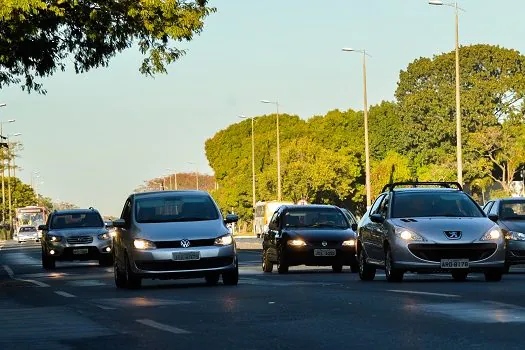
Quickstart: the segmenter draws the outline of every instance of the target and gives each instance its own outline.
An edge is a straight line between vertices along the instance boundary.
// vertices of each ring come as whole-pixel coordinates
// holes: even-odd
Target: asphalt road
[[[49,273],[40,267],[39,245],[0,242],[0,349],[253,349],[524,349],[522,333],[525,321],[525,269],[514,269],[500,282],[486,283],[482,275],[474,274],[465,282],[455,282],[447,275],[425,275],[409,274],[403,283],[387,283],[382,273],[372,282],[362,282],[346,269],[342,274],[336,274],[325,268],[292,268],[288,275],[262,274],[260,267],[260,252],[247,250],[240,252],[241,278],[238,286],[206,286],[203,280],[146,281],[140,290],[117,290],[113,283],[112,268],[100,268],[96,263],[57,263],[57,269]]]

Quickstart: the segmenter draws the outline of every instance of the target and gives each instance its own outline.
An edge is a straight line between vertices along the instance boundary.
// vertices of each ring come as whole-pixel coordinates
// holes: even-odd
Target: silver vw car
[[[500,281],[504,272],[505,254],[505,243],[501,229],[489,219],[478,204],[464,192],[458,183],[432,182],[408,182],[387,184],[359,224],[357,250],[359,265],[360,280],[373,280],[377,269],[384,269],[387,281],[393,282],[402,280],[405,272],[450,272],[455,281],[465,281],[469,272],[483,272],[487,281]],[[413,188],[402,188],[409,185]]]
[[[226,225],[238,221],[238,216],[230,214],[224,220],[216,203],[206,191],[162,191],[132,194],[126,201],[120,219],[112,222],[116,229],[114,239],[114,271],[115,283],[118,288],[140,288],[142,279],[168,279],[204,277],[208,284],[217,284],[221,275],[224,285],[238,285],[238,262],[235,242]]]

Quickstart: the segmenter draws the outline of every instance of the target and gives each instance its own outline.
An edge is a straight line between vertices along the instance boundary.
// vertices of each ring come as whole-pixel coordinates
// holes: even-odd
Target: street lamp
[[[4,162],[5,160],[3,147],[1,150],[0,148],[1,156],[1,163],[2,169],[1,173],[2,191],[2,222],[5,222],[5,169]],[[6,139],[3,135],[3,124],[11,123],[15,122],[14,118],[3,122],[0,122],[0,137],[2,137],[2,139]],[[4,102],[0,107],[5,107],[6,105]]]
[[[175,174],[174,175],[175,184],[174,189],[177,190],[177,174],[175,170],[174,172],[174,170],[170,168],[166,168],[166,170],[170,172],[170,189],[173,189],[171,177],[171,173]]]
[[[276,106],[276,124],[277,146],[277,177],[278,197],[278,201],[282,200],[281,199],[281,176],[280,157],[280,153],[279,120],[279,102],[277,101],[261,100],[260,102],[267,104],[272,104]]]
[[[198,171],[195,172],[196,176],[196,189],[199,190],[199,178]],[[194,162],[187,162],[187,163],[192,165],[196,165],[196,163]]]
[[[465,11],[458,6],[458,2],[445,3],[441,1],[429,1],[429,5],[447,6],[455,8],[455,66],[456,74],[455,78],[456,86],[456,118],[457,150],[457,181],[463,186],[462,163],[462,147],[461,124],[460,94],[460,85],[459,48],[459,10]]]
[[[369,146],[368,127],[368,112],[367,93],[366,70],[366,56],[371,56],[365,52],[367,50],[360,50],[349,48],[343,48],[342,51],[349,52],[358,52],[363,54],[363,77],[364,99],[364,115],[365,149],[365,167],[366,189],[366,194],[367,208],[371,207],[371,195],[370,172]]]
[[[12,197],[11,184],[12,180],[11,175],[11,159],[13,156],[13,164],[14,162],[14,155],[15,154],[11,155],[10,147],[10,143],[9,141],[10,137],[16,137],[21,135],[21,133],[13,133],[15,134],[11,134],[7,135],[8,158],[8,197],[9,213],[10,231],[12,231],[13,224],[12,207]],[[15,180],[16,182],[16,177]]]

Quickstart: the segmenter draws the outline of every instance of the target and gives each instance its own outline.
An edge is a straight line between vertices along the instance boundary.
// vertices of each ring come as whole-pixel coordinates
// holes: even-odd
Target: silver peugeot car
[[[476,202],[463,191],[460,184],[448,182],[407,182],[387,184],[359,224],[357,248],[360,280],[373,280],[377,269],[384,269],[387,281],[393,282],[402,280],[405,272],[450,272],[455,281],[465,281],[469,272],[483,272],[487,281],[500,281],[504,272],[505,254],[505,243],[501,229],[492,221],[487,216]]]
[[[221,275],[224,285],[238,285],[238,262],[235,242],[226,225],[238,221],[238,216],[230,214],[224,218],[215,202],[207,192],[199,191],[161,191],[131,194],[125,203],[120,219],[112,222],[116,229],[114,239],[114,271],[115,283],[118,288],[139,288],[143,279],[168,279],[204,277],[207,283],[212,285],[217,284]]]

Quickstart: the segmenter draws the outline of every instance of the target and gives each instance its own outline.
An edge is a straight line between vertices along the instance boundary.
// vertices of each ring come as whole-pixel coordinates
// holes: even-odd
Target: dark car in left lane
[[[350,266],[353,273],[359,271],[356,256],[356,235],[355,230],[357,225],[349,222],[346,216],[340,208],[330,205],[284,205],[274,212],[267,231],[263,236],[262,268],[264,272],[272,272],[275,264],[279,273],[287,273],[290,266],[304,265],[309,266],[332,266],[333,272],[342,272],[344,266]]]

